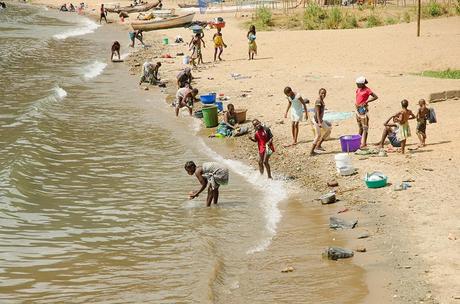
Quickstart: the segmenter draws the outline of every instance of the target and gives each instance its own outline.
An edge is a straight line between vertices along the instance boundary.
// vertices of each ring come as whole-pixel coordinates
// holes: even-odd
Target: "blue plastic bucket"
[[[203,104],[214,104],[214,103],[216,99],[216,94],[214,93],[209,93],[211,94],[202,95],[201,94],[200,99]]]

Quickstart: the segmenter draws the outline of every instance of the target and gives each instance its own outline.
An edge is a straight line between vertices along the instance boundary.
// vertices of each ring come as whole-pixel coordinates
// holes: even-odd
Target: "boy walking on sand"
[[[298,135],[299,131],[299,122],[302,121],[302,118],[305,114],[305,119],[308,120],[308,113],[306,105],[309,102],[307,98],[306,102],[302,97],[300,93],[295,94],[290,87],[285,87],[284,92],[288,101],[288,105],[284,116],[286,119],[290,108],[291,109],[291,113],[290,117],[292,122],[292,134],[293,140],[292,144],[284,145],[287,147],[297,144]]]
[[[366,86],[368,82],[364,76],[361,76],[356,79],[356,83],[357,87],[355,104],[356,110],[356,117],[359,129],[359,133],[362,137],[361,148],[367,147],[367,141],[369,125],[368,104],[378,99],[378,97],[371,89]]]
[[[426,102],[424,99],[420,99],[419,102],[419,107],[416,118],[417,120],[417,130],[416,128],[417,135],[420,141],[419,147],[423,147],[425,146],[426,136],[426,129],[427,121],[429,114],[429,110],[426,106]]]
[[[263,176],[264,170],[264,166],[265,166],[267,173],[269,179],[272,179],[270,166],[269,163],[269,159],[271,155],[274,151],[273,140],[273,136],[270,129],[267,127],[262,126],[260,121],[255,118],[252,122],[255,131],[254,135],[248,137],[252,141],[258,144],[259,159],[258,163],[260,172]]]
[[[401,145],[401,153],[403,154],[405,153],[405,149],[407,138],[409,138],[411,135],[409,124],[409,120],[412,119],[416,118],[412,111],[408,109],[409,101],[405,99],[401,101],[402,111],[395,115],[396,117],[396,121],[397,121],[399,125],[398,136],[398,140],[400,141]]]

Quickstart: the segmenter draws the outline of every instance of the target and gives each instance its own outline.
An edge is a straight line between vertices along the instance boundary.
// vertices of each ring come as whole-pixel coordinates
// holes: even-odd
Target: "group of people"
[[[427,120],[434,115],[434,111],[427,108],[425,100],[421,99],[419,102],[419,108],[416,115],[411,112],[408,108],[408,100],[401,101],[402,110],[388,118],[384,124],[384,129],[381,140],[375,145],[383,149],[384,141],[388,138],[392,146],[397,148],[401,148],[401,153],[405,153],[406,140],[411,134],[408,120],[417,119],[417,135],[420,141],[419,147],[425,146]],[[358,127],[358,132],[361,136],[361,143],[360,147],[364,150],[367,146],[367,142],[369,129],[369,103],[376,101],[379,97],[367,86],[368,82],[364,76],[360,76],[356,80],[355,114]],[[324,117],[326,90],[321,88],[317,99],[314,106],[315,108],[310,120],[312,124],[315,137],[310,152],[311,156],[317,155],[317,151],[325,151],[321,146],[324,140],[328,138],[331,132],[331,123],[323,119]],[[286,119],[290,111],[291,124],[293,142],[283,146],[288,147],[298,143],[299,123],[303,120],[303,116],[308,121],[309,116],[307,106],[310,100],[302,98],[301,93],[296,93],[289,87],[285,87],[284,92],[288,101],[288,105],[284,116]],[[435,118],[432,118],[433,122],[435,122]]]
[[[287,147],[298,144],[299,124],[304,119],[311,122],[314,134],[314,139],[309,152],[312,157],[324,150],[322,143],[331,135],[332,124],[324,119],[327,92],[325,88],[320,88],[314,106],[311,116],[306,106],[311,102],[288,86],[283,89],[288,102],[284,117],[287,118],[290,112],[292,139],[292,143],[284,145]],[[381,140],[376,145],[383,149],[384,141],[388,138],[392,146],[401,148],[401,153],[405,152],[407,138],[411,136],[409,124],[410,119],[417,119],[417,134],[420,140],[420,146],[425,146],[427,121],[430,116],[430,109],[426,107],[426,103],[422,98],[419,102],[419,108],[416,115],[408,109],[409,103],[406,99],[401,102],[402,110],[388,118],[385,122]],[[202,186],[199,190],[190,193],[191,200],[196,197],[209,185],[206,203],[209,207],[212,202],[217,203],[219,195],[219,186],[228,183],[228,169],[217,163],[205,163],[201,166],[197,166],[194,162],[190,161],[184,166],[189,175],[195,175]],[[368,82],[365,77],[361,76],[356,79],[355,114],[358,127],[358,132],[361,136],[361,148],[366,149],[369,130],[369,104],[378,100],[378,96],[367,86]],[[248,136],[250,140],[257,143],[258,153],[258,166],[261,174],[267,173],[268,179],[272,178],[269,160],[275,149],[273,142],[273,135],[270,129],[255,118],[252,123],[255,132]],[[177,91],[174,103],[175,113],[177,117],[181,108],[187,108],[189,114],[193,115],[193,104],[199,92],[197,88],[193,88],[191,83],[193,78],[191,68],[187,67],[177,75]],[[203,63],[201,47],[205,47],[204,34],[200,32],[195,34],[190,41],[189,46],[192,52],[192,65]],[[225,134],[231,134],[240,126],[236,123],[234,106],[229,104],[219,127],[225,128]],[[141,82],[147,81],[151,83],[159,82],[158,69],[162,66],[159,61],[155,65],[146,62],[143,67]],[[252,61],[257,53],[256,34],[256,27],[252,25],[247,33],[248,45],[248,59]],[[215,50],[214,55],[214,60],[222,60],[223,48],[227,46],[224,42],[221,29],[219,27],[213,37]],[[142,32],[133,32],[130,36],[132,43],[139,34],[142,43]]]
[[[204,49],[206,46],[204,39],[204,34],[202,31],[198,31],[192,38],[189,43],[189,48],[191,52],[191,64],[195,67],[199,64],[203,64],[202,46]],[[224,41],[221,27],[217,27],[217,29],[212,38],[214,45],[214,62],[218,61],[216,60],[223,61],[222,56],[224,48],[227,48],[227,45]],[[254,56],[257,55],[256,33],[256,29],[254,25],[251,25],[247,34],[248,44],[248,60],[254,60]]]
[[[75,6],[71,3],[67,6],[67,4],[65,3],[60,6],[59,10],[63,12],[75,12],[76,10]],[[79,12],[83,10],[84,10],[85,6],[85,2],[84,4],[83,2],[79,4],[78,10]]]
[[[434,111],[427,108],[426,102],[423,98],[418,101],[419,108],[416,115],[409,109],[409,101],[404,98],[401,102],[401,110],[388,118],[385,122],[381,140],[375,145],[382,149],[387,137],[392,146],[399,149],[404,155],[407,140],[411,135],[409,121],[413,119],[417,120],[416,132],[420,142],[418,147],[424,147],[426,143],[426,131],[427,121],[436,122]],[[369,103],[378,100],[377,95],[367,86],[368,82],[364,76],[356,78],[356,85],[357,85],[355,106],[356,108],[356,117],[359,129],[359,133],[362,137],[361,148],[366,148],[369,128]]]

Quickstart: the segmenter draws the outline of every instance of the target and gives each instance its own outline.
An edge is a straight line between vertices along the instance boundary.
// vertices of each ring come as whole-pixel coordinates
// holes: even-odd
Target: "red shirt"
[[[258,148],[259,154],[261,154],[265,153],[266,147],[267,142],[271,139],[271,133],[269,134],[268,132],[270,132],[268,128],[267,130],[269,131],[267,132],[263,127],[258,130],[257,130],[255,134],[255,138],[258,144]],[[273,143],[270,144],[270,148],[273,152],[275,151],[274,148]]]
[[[371,89],[367,87],[363,87],[365,88],[357,88],[356,93],[356,101],[355,103],[357,107],[363,106],[367,104],[367,101],[370,95],[373,93]]]

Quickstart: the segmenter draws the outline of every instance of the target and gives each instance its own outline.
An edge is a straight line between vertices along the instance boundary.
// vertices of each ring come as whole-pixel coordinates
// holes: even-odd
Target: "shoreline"
[[[412,266],[410,271],[404,270],[406,265],[404,263],[413,258],[410,251],[414,249],[414,245],[412,241],[410,245],[406,243],[407,239],[403,236],[395,239],[391,236],[383,234],[379,229],[385,230],[387,229],[392,232],[398,232],[390,227],[401,223],[397,220],[392,219],[385,214],[392,214],[390,210],[384,206],[372,206],[379,202],[386,202],[386,200],[378,196],[385,195],[386,191],[381,191],[369,195],[368,191],[363,190],[361,186],[358,191],[343,192],[339,197],[343,202],[333,206],[334,212],[338,209],[345,207],[351,208],[356,216],[360,218],[365,217],[364,223],[365,227],[374,229],[374,225],[377,225],[371,240],[364,242],[367,248],[373,250],[361,255],[364,259],[358,258],[358,254],[352,259],[352,263],[358,265],[366,270],[366,280],[367,286],[376,290],[388,284],[392,284],[391,287],[386,286],[386,294],[387,299],[396,288],[399,292],[392,300],[396,302],[407,300],[413,300],[427,297],[426,301],[429,303],[436,303],[435,300],[427,296],[432,289],[428,286],[422,286],[425,278],[413,278],[414,272],[423,274],[423,268],[429,267],[423,263],[416,266]],[[300,167],[303,172],[304,166],[298,162],[294,162],[294,164],[288,162],[274,167],[278,172],[282,172],[288,177],[294,176],[295,182],[289,182],[291,188],[301,187],[300,192],[305,189],[309,189],[307,185],[317,191],[325,191],[327,188],[324,183],[330,178],[336,176],[328,174],[312,174],[308,173],[305,178],[298,178],[297,168]],[[249,164],[253,167],[255,162],[253,155],[255,151],[253,145],[248,145],[247,141],[237,140],[235,146],[234,150],[228,152],[228,158],[234,158]],[[298,146],[294,151],[281,148],[281,142],[278,141],[279,152],[276,153],[277,157],[272,160],[272,165],[279,161],[282,162],[281,157],[286,157],[294,153],[297,157],[302,158],[303,151],[299,151]],[[144,52],[147,57],[149,49],[141,49],[126,60],[130,67],[132,76],[138,73],[133,74],[137,64],[142,64],[143,61],[138,59]],[[173,64],[167,70],[165,65],[160,71],[162,75],[166,75],[169,79],[173,77],[177,74],[178,68],[181,64],[172,60],[167,62]],[[387,242],[394,242],[400,251],[398,258],[390,261],[388,255],[385,259],[384,255],[390,253],[385,249]],[[322,159],[321,160],[315,159],[311,160],[313,164],[312,168],[330,167],[331,163],[330,159]],[[401,267],[400,270],[386,271],[389,275],[394,277],[380,283],[382,279],[379,275],[381,271],[387,269],[389,264],[394,267]],[[347,190],[354,187],[358,187],[359,183],[351,178],[337,178],[340,185],[351,183],[352,187],[347,187],[342,190]],[[356,246],[357,242],[354,237],[354,231],[347,232],[342,233],[347,236],[348,247]],[[399,276],[408,281],[398,283],[400,284],[405,283],[412,287],[413,291],[409,290],[401,290],[396,279]],[[273,114],[269,119],[271,124],[277,129],[283,128],[288,129],[288,124],[277,124],[278,119],[273,119]],[[206,79],[206,76],[197,82],[197,87],[201,89],[202,87],[206,88],[211,86]],[[175,84],[171,81],[167,87],[165,99],[169,99],[168,94],[174,93]],[[152,43],[151,49],[161,46],[159,37],[154,37]],[[368,295],[364,302],[372,303],[382,295],[373,298]],[[171,32],[176,32],[179,30],[173,30],[170,32],[162,31],[157,36],[167,33],[168,36],[175,36]],[[308,130],[302,125],[300,137],[304,137]],[[207,74],[209,66],[206,66],[199,74]],[[238,97],[238,102],[248,106],[252,106]],[[266,98],[270,99],[270,96],[263,95],[259,93],[257,95],[261,98]],[[279,226],[286,222],[284,215]],[[262,110],[260,114],[268,117],[267,113]],[[269,89],[270,94],[280,95],[278,92],[271,92]],[[284,133],[280,137],[284,139],[288,138]],[[146,41],[150,42],[150,33]],[[228,52],[226,49],[223,56],[225,57]],[[303,145],[306,151],[309,145]],[[404,272],[411,272],[411,274],[401,274]],[[214,66],[208,71],[215,70]],[[441,81],[436,80],[435,83],[441,83]],[[361,161],[354,159],[354,163]],[[459,82],[449,81],[454,84]],[[284,211],[289,209],[288,205]],[[214,145],[219,145],[216,141]],[[211,145],[211,149],[216,148]],[[376,212],[380,212],[377,214],[371,214]],[[159,49],[161,54],[162,48]],[[229,101],[233,102],[233,98]],[[328,146],[328,142],[324,143]]]

